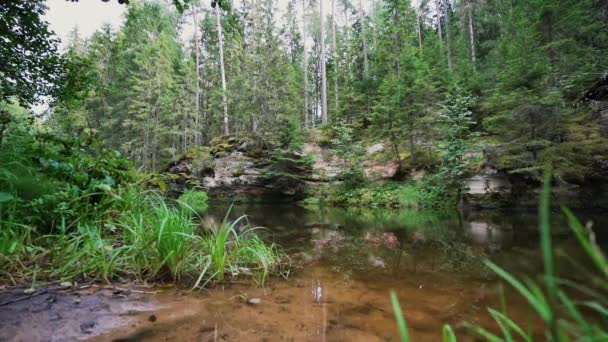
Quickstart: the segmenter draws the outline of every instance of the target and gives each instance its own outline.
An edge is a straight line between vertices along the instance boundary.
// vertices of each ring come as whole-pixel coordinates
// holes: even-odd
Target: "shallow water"
[[[263,289],[246,283],[235,283],[196,294],[173,291],[155,296],[161,308],[154,312],[158,320],[150,322],[144,314],[129,325],[103,336],[98,339],[206,341],[220,340],[241,341],[397,341],[398,337],[389,297],[390,290],[395,290],[400,299],[413,341],[436,341],[441,339],[441,326],[448,323],[457,328],[462,321],[479,323],[492,329],[496,328],[485,308],[490,307],[500,308],[499,282],[482,263],[487,257],[513,273],[534,276],[540,274],[542,261],[539,252],[536,214],[524,211],[488,212],[429,211],[350,209],[306,209],[294,206],[274,205],[236,205],[229,216],[234,218],[247,213],[251,225],[267,227],[258,232],[287,251],[298,266],[289,275],[288,279],[271,279]],[[575,278],[577,269],[559,256],[564,255],[577,259],[579,249],[561,219],[556,218],[552,224],[558,272]],[[533,326],[537,323],[522,299],[506,288],[509,315],[518,321]],[[216,204],[206,217],[211,223],[221,221],[228,208]],[[603,215],[582,215],[583,220],[594,219],[599,228]],[[470,339],[462,329],[457,329],[462,340]],[[248,304],[247,299],[260,299],[260,304]]]

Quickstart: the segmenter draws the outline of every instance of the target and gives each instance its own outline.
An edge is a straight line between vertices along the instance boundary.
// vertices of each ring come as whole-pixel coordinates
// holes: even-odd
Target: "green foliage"
[[[57,52],[58,40],[49,29],[48,24],[42,17],[46,10],[46,4],[41,1],[32,1],[20,2],[11,1],[0,4],[0,38],[3,42],[0,46],[0,55],[3,61],[0,67],[0,103],[9,102],[14,96],[23,104],[31,104],[39,101],[41,96],[52,95],[56,88],[56,79],[61,73],[61,60]]]
[[[276,246],[267,244],[254,234],[254,229],[238,226],[244,217],[232,222],[225,220],[220,227],[201,232],[190,208],[186,209],[169,207],[159,193],[147,192],[132,185],[120,189],[110,197],[103,200],[107,210],[88,220],[82,218],[76,222],[63,221],[52,234],[44,235],[35,233],[27,226],[17,223],[13,207],[0,224],[0,265],[8,276],[15,282],[27,282],[35,273],[38,280],[68,280],[91,279],[109,282],[132,278],[147,280],[169,279],[194,282],[198,275],[194,288],[213,280],[222,281],[227,273],[233,277],[240,275],[252,276],[262,286],[268,276],[279,273],[284,262],[282,253]],[[73,225],[76,229],[67,229]]]
[[[399,333],[400,338],[402,342],[409,342],[409,336],[407,327],[405,319],[404,319],[402,310],[397,295],[394,291],[391,291],[390,296],[391,302],[393,309],[397,322]]]
[[[182,206],[195,212],[201,214],[207,210],[208,206],[208,196],[206,192],[193,190],[186,190],[178,199],[178,203]]]
[[[422,182],[406,183],[390,182],[382,184],[369,182],[359,183],[357,187],[349,186],[344,186],[324,187],[317,188],[315,192],[310,193],[304,203],[313,204],[326,203],[341,206],[366,207],[378,208],[382,207],[411,208],[450,207],[456,205],[457,198],[452,194],[446,191],[444,187],[435,185],[431,180],[421,181]]]
[[[98,148],[95,138],[91,133],[84,134],[79,138],[69,138],[47,132],[34,130],[34,126],[27,121],[22,121],[16,116],[11,124],[9,137],[0,147],[0,187],[12,195],[19,204],[20,223],[34,224],[42,231],[47,231],[63,220],[70,222],[80,218],[92,217],[103,210],[103,199],[107,197],[121,185],[133,180],[133,171],[130,163],[117,152]]]
[[[253,274],[259,285],[263,285],[268,275],[272,273],[277,273],[282,262],[282,255],[274,244],[268,245],[263,242],[253,233],[257,228],[250,227],[248,223],[240,226],[240,222],[246,221],[246,216],[242,216],[232,222],[228,221],[229,210],[220,225],[209,227],[209,234],[201,239],[202,249],[209,252],[208,268],[212,273],[211,278],[222,282],[226,273],[233,276]],[[200,276],[198,281],[196,287],[200,281]]]
[[[190,240],[194,238],[193,234],[195,226],[190,215],[186,211],[175,208],[168,208],[164,203],[156,211],[155,220],[153,224],[154,232],[156,239],[156,246],[159,258],[162,266],[167,268],[173,279],[179,279],[185,268],[188,260],[193,253],[192,244]]]
[[[310,156],[303,156],[299,151],[280,149],[271,152],[269,165],[262,171],[266,182],[267,187],[281,190],[285,193],[290,192],[301,192],[305,181],[311,176],[313,160]]]
[[[342,159],[342,165],[338,165],[344,168],[338,176],[338,179],[346,181],[347,185],[351,185],[357,184],[363,181],[363,174],[362,163],[365,151],[361,141],[357,141],[354,136],[354,127],[351,126],[342,121],[337,121],[333,127],[333,139],[331,140],[334,153]]]
[[[193,171],[196,170],[202,174],[198,176],[207,174],[209,172],[214,170],[215,166],[215,161],[213,156],[209,147],[192,147],[188,152],[187,156],[192,158],[192,167]]]
[[[442,159],[441,166],[437,174],[439,181],[444,183],[449,189],[459,189],[461,180],[466,174],[467,168],[465,156],[468,149],[467,142],[472,137],[471,128],[475,123],[472,119],[472,113],[470,109],[474,103],[474,99],[468,95],[463,95],[461,90],[456,89],[453,93],[449,94],[439,118],[441,138],[441,142],[438,147],[439,153]]]

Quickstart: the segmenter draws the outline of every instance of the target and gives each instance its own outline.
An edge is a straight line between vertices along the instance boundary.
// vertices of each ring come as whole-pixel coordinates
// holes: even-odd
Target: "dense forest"
[[[365,4],[334,0],[330,3],[289,1],[284,14],[273,1],[244,1],[236,8],[225,2],[217,6],[192,1],[186,9],[152,1],[131,1],[123,24],[117,31],[107,25],[90,37],[82,37],[76,27],[66,43],[62,80],[65,86],[44,117],[48,128],[70,134],[95,133],[104,147],[119,150],[144,171],[160,171],[170,161],[198,146],[208,146],[213,138],[226,134],[253,134],[272,141],[287,129],[299,136],[315,126],[328,131],[341,124],[351,127],[356,140],[386,141],[402,170],[445,167],[457,177],[466,170],[457,170],[467,157],[483,155],[484,162],[527,179],[540,180],[544,165],[552,162],[556,178],[567,183],[583,183],[596,176],[606,159],[606,141],[602,131],[600,111],[593,111],[584,93],[606,73],[607,5],[601,1],[418,1],[379,1]],[[194,33],[185,38],[184,27],[193,28]],[[456,135],[463,142],[458,145],[450,135]]]
[[[355,140],[386,141],[403,175],[413,169],[429,169],[457,179],[486,163],[519,179],[537,184],[547,163],[552,163],[555,176],[563,184],[582,184],[593,181],[604,168],[608,145],[602,132],[600,111],[594,111],[583,94],[606,74],[607,5],[601,1],[422,1],[324,2],[289,1],[284,13],[270,1],[245,1],[235,8],[225,2],[215,7],[193,1],[182,13],[160,2],[131,2],[123,25],[117,31],[107,26],[89,37],[82,37],[76,28],[67,42],[65,79],[69,90],[55,100],[47,121],[57,131],[70,133],[95,132],[104,147],[119,150],[143,170],[160,172],[169,161],[224,134],[253,135],[274,141],[287,129],[301,136],[309,129],[320,128],[331,137],[333,128],[343,124],[351,128]],[[194,28],[194,33],[185,38],[184,27]]]
[[[557,328],[553,302],[577,310],[553,281],[549,212],[551,203],[594,209],[608,207],[608,4],[601,0],[246,0],[234,3],[227,0],[118,0],[126,12],[120,26],[105,25],[87,37],[76,26],[62,42],[43,18],[48,9],[43,0],[0,2],[0,281],[16,285],[38,281],[180,281],[195,289],[248,275],[262,286],[270,275],[288,276],[292,260],[282,248],[263,239],[242,217],[229,221],[232,207],[208,229],[198,229],[212,202],[254,202],[271,193],[273,203],[295,202],[308,207],[457,208],[536,207],[541,199],[541,238],[549,308],[535,308],[545,324],[545,335],[557,339],[562,330],[577,336],[607,336],[576,310],[578,328]],[[592,232],[564,209],[573,231],[604,277],[608,269]],[[532,283],[522,284],[490,261],[488,266],[530,300],[544,291]],[[415,243],[433,245],[424,236],[412,235]],[[371,234],[365,239],[395,239]],[[597,282],[606,290],[605,278]]]

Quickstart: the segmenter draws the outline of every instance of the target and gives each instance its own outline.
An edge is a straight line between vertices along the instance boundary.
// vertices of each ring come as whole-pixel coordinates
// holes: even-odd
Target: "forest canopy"
[[[247,1],[219,6],[203,1],[174,1],[170,6],[160,1],[129,0],[124,23],[116,29],[106,25],[89,37],[82,37],[76,28],[65,43],[68,49],[59,55],[56,40],[41,17],[45,10],[43,1],[3,3],[1,34],[11,44],[3,44],[2,101],[20,100],[23,105],[36,102],[42,95],[54,98],[48,122],[56,131],[77,135],[87,130],[95,132],[105,147],[119,150],[145,170],[158,171],[171,160],[224,134],[255,134],[272,139],[291,126],[303,131],[316,127],[330,128],[339,121],[353,127],[358,140],[387,141],[402,168],[436,167],[441,164],[441,111],[453,94],[468,99],[472,133],[465,143],[468,153],[482,152],[487,163],[522,177],[539,180],[543,164],[553,162],[556,176],[568,182],[580,182],[595,175],[607,152],[599,114],[577,100],[608,70],[606,63],[608,5],[598,0],[571,1],[461,0],[352,2],[343,0],[321,2],[289,1],[280,10],[273,0]],[[194,34],[185,34],[185,27],[194,26]]]

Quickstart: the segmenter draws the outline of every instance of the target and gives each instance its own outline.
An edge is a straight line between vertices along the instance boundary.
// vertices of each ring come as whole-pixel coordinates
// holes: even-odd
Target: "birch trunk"
[[[335,0],[332,0],[332,38],[334,66],[334,85],[335,91],[334,89],[335,95],[335,115],[339,114],[339,91],[338,68],[339,70],[338,61],[337,50],[336,37],[336,33],[335,10]]]
[[[440,6],[441,8],[440,2],[441,1],[437,0],[435,2],[437,18],[438,33],[440,41],[440,47],[442,52],[443,50],[443,35],[442,30],[441,15],[441,11]]]
[[[421,18],[419,14],[417,16],[417,27],[418,35],[419,49],[420,55],[421,57],[423,52],[422,33],[422,27]]]
[[[216,24],[216,28],[218,36],[218,40],[220,57],[220,64],[222,87],[222,93],[224,116],[223,120],[224,126],[224,134],[229,134],[229,124],[228,115],[227,96],[226,81],[225,72],[224,57],[223,48],[223,41],[222,28],[220,18],[219,7],[220,6],[216,5],[215,10]]]
[[[473,4],[469,2],[468,9],[468,16],[469,32],[470,38],[471,54],[471,58],[474,69],[476,69],[476,59],[475,40],[475,36],[473,22]]]
[[[361,35],[364,57],[364,76],[367,80],[368,74],[368,55],[367,51],[366,34],[365,26],[363,9],[362,0],[359,0],[359,16],[362,32],[361,30]]]
[[[326,72],[325,39],[325,29],[323,7],[323,0],[319,0],[320,14],[320,52],[321,74],[321,98],[322,122],[326,123],[328,119],[327,112],[327,81]]]
[[[303,47],[303,78],[304,112],[303,110],[304,118],[304,126],[307,130],[309,127],[309,119],[308,111],[309,107],[308,94],[308,68],[307,45],[306,18],[306,11],[305,4],[306,0],[302,0],[302,13]]]
[[[451,52],[450,35],[449,14],[448,10],[447,1],[443,0],[444,13],[446,20],[445,18],[446,24],[446,47],[447,51],[448,67],[451,72],[452,69],[452,57]]]
[[[202,132],[200,112],[200,51],[198,31],[198,20],[197,5],[193,4],[192,14],[193,16],[195,48],[195,56],[196,78],[196,93],[195,97],[196,101],[195,106],[195,124],[196,128],[195,137],[195,145],[198,146],[202,145]]]

